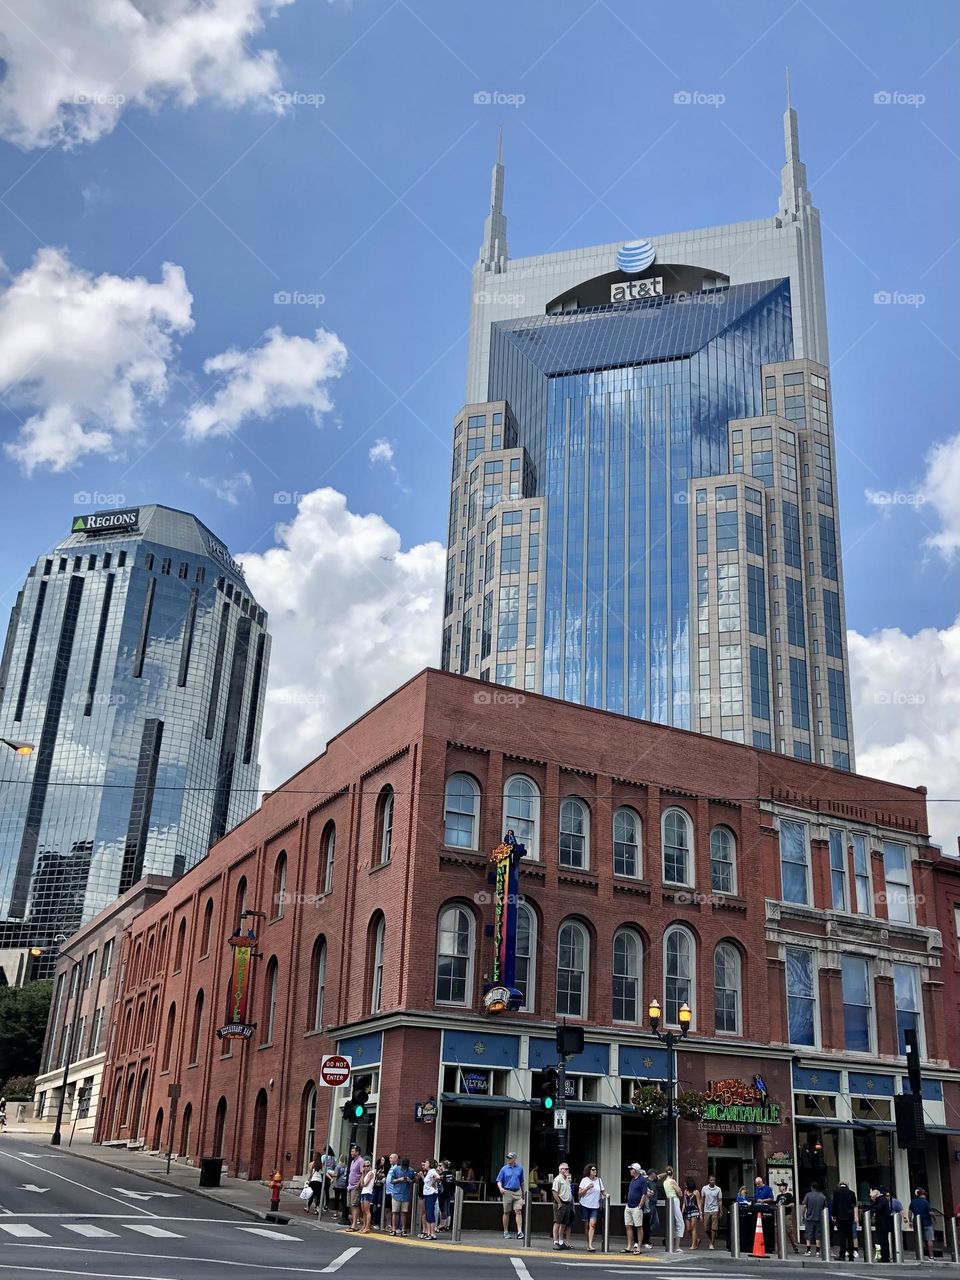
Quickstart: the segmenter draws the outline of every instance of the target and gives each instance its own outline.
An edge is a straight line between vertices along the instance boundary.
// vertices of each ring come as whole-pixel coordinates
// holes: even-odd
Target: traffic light
[[[354,1083],[350,1101],[345,1104],[342,1110],[343,1118],[354,1125],[363,1123],[368,1117],[367,1105],[369,1098],[369,1093],[367,1089],[365,1080],[361,1080]]]
[[[559,1077],[558,1068],[550,1066],[542,1070],[539,1090],[540,1094],[540,1107],[544,1112],[552,1113],[558,1105]]]

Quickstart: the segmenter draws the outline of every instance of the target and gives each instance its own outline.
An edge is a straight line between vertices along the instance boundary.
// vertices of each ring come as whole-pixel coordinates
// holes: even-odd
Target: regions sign
[[[96,512],[88,515],[78,515],[74,517],[71,528],[72,533],[83,533],[89,536],[107,533],[120,533],[138,530],[140,509],[128,509]]]

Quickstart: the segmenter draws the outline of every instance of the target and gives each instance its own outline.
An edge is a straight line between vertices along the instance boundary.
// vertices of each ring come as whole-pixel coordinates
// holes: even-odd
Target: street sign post
[[[321,1059],[320,1068],[320,1083],[325,1086],[337,1087],[346,1083],[350,1077],[352,1066],[352,1059],[341,1055],[326,1055]]]

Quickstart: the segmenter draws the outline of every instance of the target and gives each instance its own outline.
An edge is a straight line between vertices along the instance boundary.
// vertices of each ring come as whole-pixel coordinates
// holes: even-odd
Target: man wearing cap
[[[633,1163],[628,1166],[629,1182],[624,1210],[624,1218],[626,1234],[626,1247],[623,1252],[640,1254],[640,1240],[643,1226],[644,1204],[648,1189],[648,1182],[644,1171],[638,1163]]]
[[[511,1210],[514,1213],[518,1239],[524,1239],[522,1215],[524,1202],[524,1172],[522,1167],[518,1165],[516,1153],[511,1151],[507,1156],[507,1161],[497,1175],[497,1185],[501,1195],[503,1212],[502,1216],[503,1234],[504,1239],[509,1239],[509,1222]]]
[[[553,1181],[552,1190],[554,1209],[553,1241],[555,1249],[573,1248],[569,1242],[568,1233],[574,1219],[573,1194],[569,1165],[565,1162],[559,1165],[558,1173]]]
[[[858,1211],[857,1196],[849,1187],[845,1180],[841,1180],[832,1196],[831,1214],[836,1226],[839,1245],[839,1260],[853,1260],[854,1248],[854,1224],[857,1219]]]
[[[789,1190],[787,1181],[781,1179],[777,1184],[777,1193],[775,1204],[784,1206],[786,1224],[787,1238],[792,1246],[795,1253],[799,1253],[793,1214],[795,1203],[795,1198]]]

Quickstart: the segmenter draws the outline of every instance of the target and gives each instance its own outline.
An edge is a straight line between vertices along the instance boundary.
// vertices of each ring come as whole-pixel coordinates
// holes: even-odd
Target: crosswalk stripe
[[[88,1238],[117,1238],[117,1233],[102,1228],[93,1224],[87,1223],[63,1223],[64,1228],[69,1231]]]
[[[258,1235],[270,1239],[302,1242],[302,1238],[285,1233],[265,1228],[241,1226],[236,1229]]]
[[[41,1231],[29,1224],[23,1223],[0,1223],[0,1229],[15,1237],[24,1238],[49,1238],[48,1233]]]
[[[125,1228],[154,1238],[183,1238],[181,1235],[153,1225],[145,1223],[128,1223],[124,1224]]]

